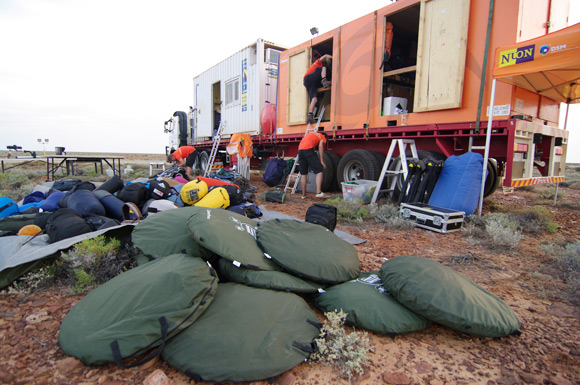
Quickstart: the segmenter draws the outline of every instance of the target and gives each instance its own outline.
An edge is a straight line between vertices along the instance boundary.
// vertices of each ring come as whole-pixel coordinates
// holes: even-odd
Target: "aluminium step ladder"
[[[406,155],[407,146],[409,146],[412,154],[412,158],[418,159],[418,155],[415,142],[413,139],[394,139],[391,143],[376,187],[370,203],[376,203],[376,201],[380,192],[387,192],[394,193],[399,175],[402,174],[405,180],[408,174],[407,156]],[[398,147],[400,159],[400,164],[397,170],[389,170],[389,165],[393,155],[396,146]],[[392,176],[388,189],[382,190],[380,189],[385,177],[387,173]]]
[[[298,164],[299,158],[298,153],[294,160],[294,163],[289,174],[284,190],[286,193],[290,187],[292,179],[294,179],[294,183],[291,190],[291,194],[295,194],[300,179],[300,175],[298,172],[294,173]],[[313,128],[312,123],[308,123],[308,125],[304,135],[306,135],[310,132],[317,132],[323,115],[324,115],[325,107],[323,105],[317,119],[316,124]]]
[[[217,153],[221,139],[222,133],[225,125],[225,121],[220,121],[220,123],[216,134],[213,139],[212,148],[209,157],[203,176],[208,177],[210,173]]]

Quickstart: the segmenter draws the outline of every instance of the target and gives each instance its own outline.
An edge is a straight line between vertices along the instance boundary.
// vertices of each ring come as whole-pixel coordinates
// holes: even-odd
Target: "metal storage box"
[[[433,206],[422,203],[402,203],[400,207],[400,215],[415,222],[416,226],[442,233],[446,233],[456,231],[461,229],[466,212]]]

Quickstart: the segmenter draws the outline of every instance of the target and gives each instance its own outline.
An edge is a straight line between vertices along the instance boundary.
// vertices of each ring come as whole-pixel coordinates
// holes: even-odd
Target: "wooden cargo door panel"
[[[308,101],[307,91],[303,84],[303,78],[309,66],[308,54],[308,50],[304,49],[289,56],[288,82],[287,93],[288,91],[287,122],[288,125],[299,124],[304,124],[306,120]]]
[[[464,79],[469,13],[469,0],[422,0],[421,5],[417,60],[417,74],[414,105],[414,112],[427,111],[456,108],[461,106]]]

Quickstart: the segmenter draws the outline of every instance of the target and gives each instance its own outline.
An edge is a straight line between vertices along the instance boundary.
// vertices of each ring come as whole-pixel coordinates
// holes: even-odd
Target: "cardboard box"
[[[401,203],[400,210],[400,215],[415,222],[416,226],[442,233],[446,233],[456,231],[461,229],[466,212],[433,206],[422,203],[413,203],[409,204],[405,203]]]
[[[342,186],[343,198],[346,201],[358,199],[363,201],[364,205],[370,203],[378,182],[371,180],[358,180],[351,182],[342,182]]]
[[[408,102],[406,98],[390,96],[384,98],[383,109],[383,116],[401,114],[401,109],[407,111],[407,106]]]

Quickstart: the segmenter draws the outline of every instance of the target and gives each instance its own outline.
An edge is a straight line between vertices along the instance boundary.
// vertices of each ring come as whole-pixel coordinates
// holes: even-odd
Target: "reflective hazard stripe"
[[[559,176],[555,177],[540,177],[527,179],[511,180],[511,187],[518,187],[529,186],[538,184],[557,183],[563,182],[565,180],[565,176]]]

